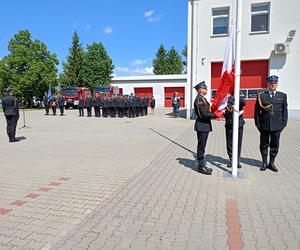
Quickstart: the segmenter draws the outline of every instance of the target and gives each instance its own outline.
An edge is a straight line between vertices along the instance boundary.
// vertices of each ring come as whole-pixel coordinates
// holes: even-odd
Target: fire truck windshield
[[[100,87],[96,87],[95,90],[96,93],[109,93],[110,91],[110,86],[98,86]]]
[[[73,96],[77,94],[77,90],[75,89],[64,89],[63,92],[64,95],[67,96]]]

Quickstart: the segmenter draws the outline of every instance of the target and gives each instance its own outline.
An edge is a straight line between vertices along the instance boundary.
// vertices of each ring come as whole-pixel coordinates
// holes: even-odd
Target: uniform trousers
[[[227,153],[229,157],[230,161],[232,158],[232,149],[233,131],[233,127],[231,126],[226,126],[225,129],[226,133],[226,137]],[[238,160],[240,159],[242,143],[243,133],[243,127],[239,127],[238,134]]]
[[[9,137],[10,138],[15,138],[17,122],[18,121],[18,117],[14,115],[8,115],[10,116],[6,116],[7,128],[7,134]]]
[[[203,161],[204,159],[206,145],[208,137],[209,132],[197,132],[198,145],[197,146],[197,160],[199,161]]]
[[[79,107],[79,116],[82,116],[83,118],[84,114],[84,108],[83,107]]]
[[[279,149],[279,143],[281,131],[282,130],[272,131],[261,130],[260,133],[260,150],[263,161],[267,162],[268,150],[269,146],[270,148],[270,159],[274,161],[276,156],[277,156]]]
[[[64,114],[64,106],[59,106],[61,116],[62,115]]]

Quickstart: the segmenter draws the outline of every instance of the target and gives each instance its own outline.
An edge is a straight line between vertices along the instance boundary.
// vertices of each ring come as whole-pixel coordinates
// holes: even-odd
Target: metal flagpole
[[[242,0],[236,0],[236,37],[235,70],[235,79],[234,96],[235,100],[234,107],[233,128],[232,159],[232,175],[233,177],[237,177],[238,154],[238,140],[239,118],[239,110],[240,88],[240,84],[241,62],[240,64],[241,56],[241,44],[242,12]]]

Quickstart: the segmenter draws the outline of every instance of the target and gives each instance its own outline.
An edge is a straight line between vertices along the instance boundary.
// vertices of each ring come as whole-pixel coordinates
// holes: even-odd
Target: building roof
[[[182,74],[178,75],[152,75],[134,76],[119,76],[113,77],[111,81],[112,83],[116,81],[132,81],[157,80],[185,80],[187,79],[187,75],[185,74]]]

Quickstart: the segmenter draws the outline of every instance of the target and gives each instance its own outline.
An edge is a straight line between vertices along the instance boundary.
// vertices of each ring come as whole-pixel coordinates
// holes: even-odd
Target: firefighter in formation
[[[148,106],[152,99],[149,100],[149,98],[145,96],[143,97],[135,96],[132,94],[129,96],[99,96],[93,97],[89,95],[85,100],[81,97],[79,101],[79,116],[84,117],[84,107],[88,108],[87,109],[87,116],[92,118],[92,109],[94,109],[94,117],[111,117],[113,118],[118,117],[122,118],[125,117],[133,118],[141,116],[148,115]]]

